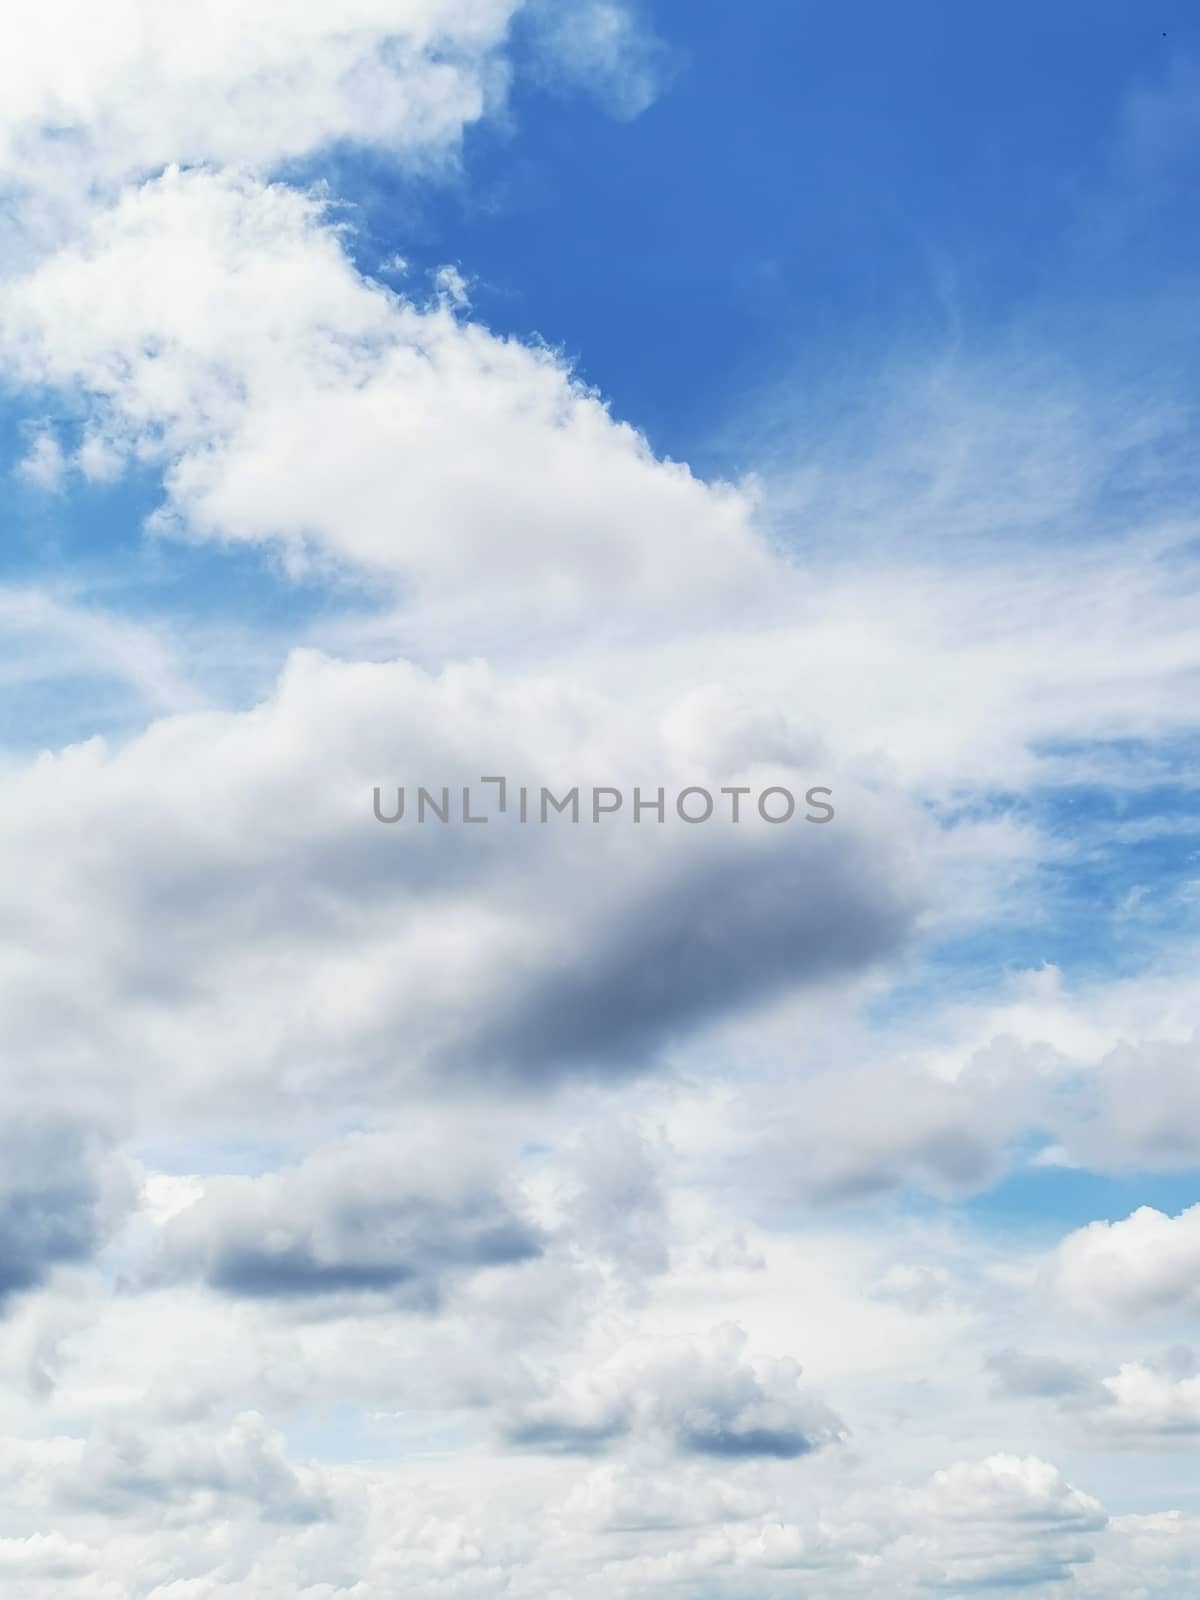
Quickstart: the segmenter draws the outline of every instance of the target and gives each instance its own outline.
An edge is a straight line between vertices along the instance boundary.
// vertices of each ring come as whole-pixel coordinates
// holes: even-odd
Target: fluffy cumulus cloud
[[[251,1298],[311,1299],[340,1294],[394,1294],[417,1306],[435,1306],[442,1277],[458,1271],[519,1262],[538,1254],[537,1234],[473,1173],[453,1174],[426,1151],[405,1148],[405,1141],[358,1135],[338,1147],[325,1147],[299,1169],[250,1178],[220,1178],[207,1185],[199,1198],[172,1217],[166,1228],[160,1272],[168,1277],[196,1274],[218,1292]]]
[[[1134,1437],[1167,1438],[1200,1435],[1200,1376],[1191,1350],[1184,1349],[1170,1354],[1164,1363],[1135,1362],[1125,1363],[1116,1374],[1103,1381],[1113,1409],[1111,1415],[1102,1419],[1118,1433]]]
[[[717,1329],[704,1346],[645,1353],[623,1353],[605,1367],[573,1381],[558,1382],[524,1406],[506,1424],[506,1435],[514,1444],[587,1454],[634,1433],[649,1433],[681,1454],[734,1459],[764,1457],[793,1460],[841,1437],[844,1427],[822,1402],[801,1388],[799,1367],[790,1359],[755,1362],[744,1355],[745,1335],[735,1327]]]
[[[915,1505],[928,1516],[934,1530],[934,1586],[963,1591],[1031,1587],[1070,1579],[1073,1568],[1092,1560],[1091,1536],[1104,1529],[1106,1518],[1098,1501],[1068,1484],[1057,1469],[1040,1459],[1000,1455],[977,1462],[962,1463],[936,1473],[929,1487],[914,1496]]]
[[[281,1440],[266,1429],[261,1415],[249,1413],[236,1417],[225,1431],[215,1436],[202,1430],[139,1430],[126,1424],[93,1434],[78,1453],[76,1470],[62,1479],[58,1491],[66,1503],[103,1514],[157,1518],[166,1513],[175,1527],[210,1516],[217,1507],[229,1501],[247,1503],[264,1521],[291,1524],[317,1523],[333,1515],[333,1505],[317,1473],[293,1466],[286,1457]]]
[[[1117,468],[1088,454],[1088,410],[990,401],[982,443],[973,393],[901,476],[889,441],[837,484],[821,473],[716,481],[661,455],[544,343],[493,331],[471,313],[468,260],[403,293],[354,264],[351,213],[322,178],[350,148],[427,183],[459,173],[466,130],[509,113],[513,77],[638,118],[679,65],[637,7],[597,0],[368,0],[175,6],[47,0],[21,20],[0,63],[0,184],[12,234],[0,261],[0,363],[19,414],[9,487],[27,517],[104,504],[154,572],[262,583],[276,624],[197,631],[88,577],[23,573],[0,588],[0,685],[44,711],[110,709],[119,731],[58,738],[19,726],[0,761],[0,1055],[0,1380],[6,1396],[0,1572],[13,1593],[91,1600],[564,1600],[1025,1593],[1175,1600],[1200,1570],[1200,1527],[1172,1466],[1200,1433],[1200,1383],[1187,1329],[1196,1312],[1200,1208],[1132,1209],[1034,1241],[950,1208],[1021,1170],[1027,1184],[1186,1171],[1197,1161],[1194,949],[1157,942],[1140,883],[1123,884],[1115,930],[1147,959],[1111,974],[1062,973],[1042,948],[1074,872],[1092,886],[1113,862],[1086,803],[1066,828],[1053,791],[1125,795],[1124,842],[1161,844],[1163,819],[1136,808],[1183,773],[1200,652],[1189,529],[1163,518],[1115,531],[1099,553],[1057,538],[1011,553],[995,531],[1061,530]],[[887,522],[864,561],[850,533]],[[978,951],[993,981],[961,981]]]
[[[1172,1217],[1144,1206],[1119,1223],[1096,1221],[1070,1235],[1057,1247],[1050,1269],[1056,1290],[1072,1305],[1091,1315],[1132,1318],[1195,1315],[1200,1291],[1200,1205]]]
[[[1001,1455],[956,1463],[910,1489],[879,1489],[790,1514],[753,1501],[715,1501],[710,1487],[709,1514],[719,1517],[702,1535],[659,1534],[656,1551],[613,1561],[612,1574],[637,1593],[675,1584],[686,1593],[736,1595],[752,1586],[755,1593],[784,1596],[799,1582],[836,1596],[870,1592],[884,1573],[890,1592],[911,1596],[932,1593],[971,1593],[1062,1584],[1089,1568],[1108,1523],[1100,1503],[1071,1486],[1054,1467],[1039,1458]],[[646,1517],[620,1510],[633,1527],[655,1528],[654,1513],[668,1514],[673,1502],[647,1482]],[[590,1502],[614,1508],[612,1481],[589,1485]],[[697,1493],[691,1503],[698,1509],[705,1500]]]
[[[872,836],[852,820],[841,829],[765,823],[755,810],[738,826],[632,819],[632,794],[646,771],[677,795],[687,776],[652,717],[638,753],[619,742],[630,718],[616,701],[465,665],[431,676],[402,663],[344,663],[305,653],[293,659],[272,699],[249,713],[203,712],[162,720],[119,749],[94,741],[43,758],[14,777],[3,803],[41,892],[13,877],[5,888],[21,938],[7,958],[12,1046],[41,1053],[42,1068],[64,1084],[152,1075],[164,1099],[210,1094],[221,1081],[231,1115],[263,1086],[272,1094],[388,1097],[404,1085],[458,1090],[473,1081],[544,1082],[571,1075],[629,1076],[651,1066],[678,1039],[782,993],[844,982],[896,954],[915,924],[922,892],[902,840]],[[627,813],[601,824],[549,811],[546,824],[501,813],[480,775],[507,768],[540,798],[591,772],[630,796]],[[410,815],[393,827],[373,817],[374,782],[400,771],[415,811],[420,780],[495,813],[477,828]],[[757,795],[771,775],[803,794],[807,768],[725,773]],[[52,1043],[37,1027],[49,1005],[63,1023]],[[97,919],[108,929],[101,950],[91,938]],[[303,1015],[288,1000],[301,986]],[[264,1008],[248,1016],[249,994]]]
[[[578,621],[601,604],[664,619],[678,608],[680,562],[687,560],[690,607],[712,616],[740,592],[748,602],[767,582],[767,556],[752,534],[747,496],[698,481],[684,466],[658,462],[632,427],[615,424],[598,398],[575,382],[553,353],[463,320],[448,297],[417,305],[360,276],[349,263],[333,219],[318,201],[289,187],[225,173],[171,169],[93,217],[85,234],[0,291],[0,337],[11,367],[27,382],[90,394],[92,417],[68,448],[86,472],[85,449],[162,464],[167,494],[155,526],[224,541],[278,541],[293,558],[349,562],[414,584],[429,603],[509,611],[530,582],[538,585],[548,622]],[[48,443],[28,469],[45,475],[55,462]]]

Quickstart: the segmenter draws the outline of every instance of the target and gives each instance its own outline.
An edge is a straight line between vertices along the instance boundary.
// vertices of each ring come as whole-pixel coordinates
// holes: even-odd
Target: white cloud
[[[1072,1305],[1092,1316],[1180,1318],[1194,1313],[1200,1305],[1200,1205],[1172,1217],[1150,1207],[1141,1207],[1121,1222],[1096,1221],[1069,1235],[1057,1248],[1047,1269],[1056,1291]]]
[[[1072,1487],[1052,1465],[1034,1457],[998,1456],[959,1463],[939,1473],[923,1488],[894,1488],[829,1500],[802,1516],[769,1512],[726,1519],[686,1544],[677,1535],[659,1539],[643,1553],[616,1560],[601,1574],[615,1592],[649,1594],[678,1591],[725,1597],[752,1591],[772,1597],[794,1593],[798,1573],[821,1594],[855,1594],[887,1582],[888,1593],[906,1597],[935,1592],[962,1594],[1019,1587],[1050,1593],[1054,1585],[1079,1574],[1092,1562],[1095,1543],[1103,1538],[1107,1519],[1097,1501]]]
[[[175,1527],[210,1518],[229,1498],[244,1502],[267,1521],[303,1524],[327,1519],[333,1515],[331,1497],[314,1468],[295,1468],[287,1459],[282,1438],[270,1431],[258,1413],[239,1415],[220,1436],[198,1428],[140,1429],[117,1423],[96,1431],[78,1455],[77,1471],[59,1483],[57,1493],[62,1501],[112,1516],[156,1519],[166,1513]]]
[[[1184,1373],[1144,1362],[1124,1363],[1116,1374],[1103,1380],[1104,1389],[1111,1398],[1111,1409],[1096,1416],[1097,1425],[1111,1434],[1140,1440],[1169,1439],[1200,1435],[1200,1375],[1196,1374],[1194,1360],[1187,1360]]]
[[[661,1531],[755,1518],[768,1510],[762,1486],[717,1478],[709,1461],[698,1470],[675,1461],[668,1472],[656,1474],[622,1463],[605,1462],[589,1473],[572,1494],[565,1508],[565,1515],[590,1529],[612,1533]]]
[[[340,139],[372,144],[420,161],[441,158],[455,147],[465,125],[478,119],[504,90],[504,69],[498,54],[518,0],[351,0],[350,4],[316,0],[299,11],[276,0],[206,0],[186,10],[130,0],[98,10],[79,0],[50,0],[15,29],[0,72],[0,175],[42,193],[83,181],[111,184],[178,162],[267,168],[305,156]]]
[[[26,455],[18,464],[16,472],[29,483],[46,492],[57,492],[62,489],[66,473],[66,461],[57,437],[51,432],[40,432],[34,438]]]
[[[1194,1166],[1200,1158],[1200,1073],[1197,1069],[1198,1039],[1194,1033],[1187,1041],[1152,1037],[1143,1041],[1123,1041],[1099,1063],[1096,1073],[1101,1114],[1094,1125],[1075,1130],[1071,1145],[1084,1160],[1134,1166],[1143,1170],[1181,1170]]]
[[[634,119],[647,109],[667,87],[678,65],[676,54],[655,35],[634,8],[610,0],[533,0],[529,11],[542,81],[552,87],[590,89],[612,113],[623,119]]]
[[[1103,1524],[1103,1514],[1098,1501],[1069,1485],[1055,1467],[1039,1459],[1000,1455],[975,1463],[961,1463],[937,1473],[928,1489],[918,1497],[921,1505],[939,1519],[969,1523],[979,1519],[1004,1523],[1024,1523],[1092,1529]]]
[[[507,1420],[504,1434],[513,1444],[537,1450],[591,1454],[631,1435],[658,1438],[679,1454],[716,1460],[797,1459],[843,1438],[846,1429],[839,1419],[800,1383],[801,1369],[793,1359],[751,1358],[745,1352],[746,1334],[734,1326],[715,1329],[704,1344],[621,1352],[597,1372],[584,1370],[525,1401]]]
[[[141,0],[118,0],[100,12],[82,0],[49,0],[12,32],[0,68],[0,184],[21,193],[27,218],[56,199],[77,207],[89,192],[159,171],[171,163],[270,171],[346,141],[383,150],[392,158],[427,170],[454,160],[465,128],[504,105],[511,69],[507,47],[512,23],[527,9],[523,0],[309,0],[300,11],[281,0],[199,0],[185,10]],[[658,94],[668,54],[624,6],[611,0],[572,0],[568,8],[533,8],[540,74],[594,90],[618,116],[636,115]]]
[[[226,541],[279,541],[297,561],[307,553],[412,581],[426,598],[512,619],[530,582],[539,582],[546,625],[585,618],[599,605],[670,619],[680,606],[679,564],[688,563],[688,608],[713,615],[739,594],[764,593],[768,557],[752,532],[746,495],[700,483],[682,466],[657,462],[634,429],[614,423],[598,399],[580,387],[549,351],[498,337],[455,316],[458,300],[420,308],[357,276],[319,203],[290,189],[210,173],[170,171],[96,216],[87,237],[0,290],[0,342],[24,381],[83,389],[94,397],[89,439],[163,464],[168,491],[157,525]]]
[[[1073,1569],[1093,1560],[1091,1538],[1103,1530],[1107,1519],[1099,1502],[1069,1484],[1055,1467],[1039,1458],[996,1455],[977,1462],[963,1462],[937,1473],[927,1489],[911,1498],[918,1517],[928,1517],[933,1549],[923,1552],[920,1532],[900,1544],[910,1546],[925,1569],[927,1586],[953,1592],[1051,1585],[1071,1578]]]
[[[504,680],[480,665],[431,677],[403,664],[350,664],[297,655],[271,701],[248,713],[200,713],[162,720],[120,749],[95,741],[44,757],[0,782],[0,805],[18,866],[1,891],[20,937],[0,967],[9,1042],[70,1090],[84,1080],[134,1089],[146,1117],[158,1106],[201,1103],[228,1122],[265,1094],[278,1115],[281,1093],[301,1116],[309,1096],[356,1106],[423,1084],[456,1094],[484,1081],[512,1090],[572,1074],[624,1077],[660,1063],[670,1042],[795,986],[836,984],[894,953],[911,930],[918,890],[894,843],[866,853],[861,827],[632,825],[581,823],[381,826],[371,815],[371,785],[395,771],[409,784],[477,785],[481,772],[511,771],[514,782],[636,781],[646,769],[670,781],[670,760],[651,715],[637,734],[624,704],[535,679]],[[696,895],[722,885],[723,923],[699,940],[689,919]],[[613,1007],[626,981],[646,990],[637,1011]],[[572,905],[586,894],[592,914],[579,924]],[[90,930],[103,924],[107,938],[98,950]]]
[[[17,1582],[48,1582],[77,1580],[87,1577],[93,1566],[93,1552],[86,1545],[74,1543],[55,1533],[31,1535],[25,1538],[0,1538],[0,1570],[9,1574]]]
[[[161,622],[141,622],[89,601],[84,595],[31,584],[0,585],[0,682],[10,696],[39,683],[72,681],[80,695],[97,694],[98,686],[112,682],[133,691],[139,724],[149,708],[152,712],[195,708],[204,698],[180,660],[178,642]]]

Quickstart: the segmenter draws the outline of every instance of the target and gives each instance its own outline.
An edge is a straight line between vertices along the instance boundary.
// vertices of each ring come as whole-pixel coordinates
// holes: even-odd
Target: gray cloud
[[[1062,1399],[1095,1394],[1099,1389],[1098,1381],[1077,1365],[1054,1357],[1035,1356],[1012,1348],[993,1353],[987,1358],[986,1367],[995,1377],[998,1391],[1016,1397]]]
[[[1150,1040],[1135,1044],[1121,1043],[1098,1063],[1085,1087],[1081,1115],[1065,1121],[1064,1135],[1070,1146],[1091,1163],[1101,1167],[1188,1170],[1200,1163],[1200,1042],[1194,1036],[1190,1041]]]
[[[508,1419],[503,1432],[509,1444],[556,1453],[592,1455],[631,1435],[653,1440],[678,1455],[731,1459],[796,1459],[845,1437],[845,1427],[821,1399],[801,1384],[801,1368],[791,1359],[748,1359],[745,1335],[735,1327],[717,1328],[705,1341],[643,1354],[629,1354],[599,1371],[549,1386]]]
[[[202,1520],[211,1515],[213,1503],[240,1502],[251,1505],[261,1521],[301,1526],[326,1520],[333,1514],[332,1500],[318,1472],[289,1462],[282,1438],[268,1428],[258,1413],[247,1413],[234,1419],[220,1435],[201,1428],[167,1430],[126,1421],[99,1430],[88,1442],[75,1470],[62,1483],[59,1495],[65,1504],[119,1516],[170,1513],[174,1521]]]
[[[560,1412],[524,1417],[507,1425],[504,1431],[505,1441],[516,1448],[552,1454],[589,1455],[603,1451],[613,1442],[629,1434],[631,1427],[630,1419],[618,1409],[611,1414],[591,1421]]]
[[[57,1265],[87,1262],[99,1251],[128,1201],[130,1192],[121,1169],[111,1162],[108,1144],[98,1131],[75,1119],[58,1115],[16,1116],[8,1119],[0,1139],[0,1310],[10,1298],[40,1285]]]
[[[528,705],[533,686],[482,667],[431,677],[399,662],[354,666],[299,652],[284,671],[274,696],[251,713],[166,718],[119,749],[82,745],[36,765],[0,791],[16,867],[0,893],[19,947],[1,975],[5,1040],[61,1079],[137,1087],[143,1102],[185,1102],[233,1118],[290,1103],[386,1105],[417,1083],[456,1092],[470,1079],[513,1090],[576,1076],[616,1076],[646,1069],[675,1042],[798,987],[857,973],[905,948],[920,909],[912,842],[922,830],[904,801],[896,812],[863,794],[829,827],[732,822],[592,825],[382,826],[371,817],[371,783],[390,769],[456,788],[491,767],[535,778],[589,771],[578,743],[624,752],[603,775],[624,785],[643,763],[679,789],[678,754],[648,714],[634,718],[619,697],[566,683]],[[100,948],[83,931],[103,924],[107,935]],[[56,914],[57,896],[71,896],[71,918]],[[799,774],[778,772],[799,793]]]
[[[566,1069],[637,1071],[673,1040],[789,989],[861,969],[896,952],[913,925],[917,906],[891,874],[892,864],[858,841],[813,837],[811,832],[779,840],[738,834],[705,853],[677,860],[594,925],[581,916],[575,948],[564,952],[558,968],[545,971],[477,1045],[478,1052],[518,1074],[539,1080]]]
[[[203,1196],[168,1223],[150,1281],[163,1282],[195,1275],[217,1292],[248,1299],[300,1300],[367,1293],[382,1294],[412,1309],[434,1309],[450,1279],[479,1269],[525,1262],[541,1254],[539,1235],[481,1175],[460,1171],[453,1162],[438,1172],[435,1154],[417,1157],[403,1140],[360,1134],[345,1139],[296,1168],[258,1178],[222,1178],[210,1181]]]

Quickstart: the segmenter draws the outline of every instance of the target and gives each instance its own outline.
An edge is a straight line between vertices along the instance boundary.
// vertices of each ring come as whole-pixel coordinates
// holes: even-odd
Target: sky
[[[910,1600],[981,1595],[1176,1600],[1200,1582],[1200,1075],[1199,530],[1195,523],[1200,20],[1179,0],[1147,7],[618,0],[44,0],[11,26],[0,64],[0,905],[0,1574],[14,1600]]]

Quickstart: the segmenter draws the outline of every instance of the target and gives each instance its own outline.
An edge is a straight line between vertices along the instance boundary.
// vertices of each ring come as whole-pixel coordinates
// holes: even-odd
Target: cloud
[[[1094,1529],[1104,1524],[1100,1503],[1070,1485],[1053,1465],[1037,1458],[1001,1454],[976,1462],[962,1462],[935,1474],[929,1486],[920,1497],[920,1503],[940,1520],[970,1522],[981,1516],[997,1522]]]
[[[298,1167],[253,1178],[222,1177],[207,1181],[200,1197],[169,1219],[150,1281],[170,1281],[195,1274],[218,1293],[249,1299],[311,1301],[334,1296],[385,1295],[394,1303],[421,1310],[435,1309],[445,1286],[457,1276],[495,1266],[510,1266],[535,1258],[542,1248],[536,1231],[490,1186],[484,1173],[457,1169],[406,1138],[360,1133],[316,1153]]]
[[[256,1412],[238,1416],[222,1434],[215,1436],[205,1429],[143,1428],[117,1422],[95,1432],[79,1455],[76,1471],[62,1481],[59,1492],[65,1504],[115,1517],[170,1515],[173,1527],[206,1520],[230,1501],[244,1503],[266,1522],[304,1525],[333,1516],[332,1498],[318,1471],[290,1463],[282,1440]]]
[[[674,1461],[669,1472],[657,1475],[624,1463],[604,1462],[588,1474],[566,1503],[565,1516],[585,1527],[608,1533],[623,1533],[673,1530],[752,1518],[766,1511],[762,1487],[715,1478],[713,1464],[707,1460],[698,1468]]]
[[[1178,1318],[1194,1314],[1200,1303],[1200,1205],[1172,1217],[1150,1207],[1141,1207],[1121,1222],[1096,1221],[1067,1236],[1057,1247],[1046,1268],[1049,1282],[1068,1304],[1091,1315],[1109,1318],[1148,1317]]]
[[[466,666],[432,678],[404,663],[340,663],[305,653],[294,657],[271,700],[246,713],[208,712],[163,719],[121,747],[94,741],[42,758],[0,780],[0,805],[18,866],[0,890],[21,938],[0,966],[0,986],[13,996],[4,1022],[12,1048],[35,1052],[59,1083],[159,1081],[164,1105],[229,1096],[222,1115],[235,1119],[260,1095],[332,1096],[379,1103],[404,1083],[457,1093],[473,1082],[521,1088],[579,1074],[613,1076],[652,1066],[665,1043],[788,988],[851,975],[899,948],[913,923],[918,891],[910,865],[892,840],[878,854],[854,819],[828,827],[713,826],[549,823],[383,827],[371,815],[371,785],[389,770],[454,789],[505,768],[536,780],[594,766],[607,748],[628,771],[630,734],[667,776],[671,764],[652,711],[637,730],[619,698]],[[701,899],[696,886],[722,889],[721,914],[705,932],[688,921]],[[641,1007],[624,1023],[605,1006],[626,972]],[[107,928],[99,950],[89,930]],[[603,777],[624,775],[605,759]]]
[[[1095,1448],[1166,1448],[1200,1432],[1200,1378],[1196,1356],[1187,1346],[1175,1346],[1158,1357],[1122,1362],[1115,1373],[1100,1379],[1079,1364],[1009,1349],[989,1357],[987,1365],[997,1379],[998,1391],[1007,1396],[1053,1401],[1058,1419]]]
[[[1096,1592],[1135,1593],[1140,1584],[1150,1594],[1168,1600],[1191,1582],[1200,1556],[1200,1517],[1178,1510],[1113,1516],[1110,1525],[1112,1549],[1104,1551],[1098,1564]]]
[[[497,1059],[517,1062],[520,1072],[538,1075],[571,1062],[590,1067],[615,1062],[627,1069],[645,1066],[665,1044],[709,1021],[772,998],[788,988],[859,970],[899,948],[915,916],[899,884],[891,905],[869,858],[845,851],[829,852],[803,834],[779,845],[764,839],[749,847],[734,834],[734,844],[679,863],[581,939],[574,964],[561,960],[553,975],[535,987],[510,1018],[502,1017],[480,1048]]]
[[[1098,1116],[1094,1124],[1074,1131],[1072,1143],[1087,1158],[1150,1170],[1186,1170],[1200,1161],[1200,1074],[1197,1070],[1198,1045],[1194,1036],[1189,1042],[1150,1039],[1136,1044],[1123,1042],[1100,1062],[1097,1069]]]
[[[34,584],[0,584],[0,679],[12,703],[18,693],[36,684],[71,682],[80,698],[97,695],[100,684],[120,684],[132,691],[142,718],[145,712],[196,708],[204,699],[182,666],[176,641],[162,624],[140,622],[88,601],[84,595]],[[38,732],[44,736],[46,723],[39,721]]]
[[[25,1538],[0,1538],[0,1572],[11,1574],[15,1581],[66,1582],[85,1579],[93,1568],[94,1554],[87,1546],[66,1539],[58,1533],[32,1535]]]
[[[530,582],[540,583],[547,627],[624,605],[631,616],[676,617],[685,598],[677,581],[680,560],[688,562],[687,609],[714,616],[740,596],[767,595],[768,553],[752,529],[750,498],[732,487],[703,484],[682,465],[657,461],[639,434],[615,420],[551,352],[463,321],[443,295],[427,306],[402,299],[356,273],[322,204],[293,189],[220,173],[172,169],[92,217],[85,237],[0,288],[0,346],[20,381],[89,395],[88,438],[117,454],[160,464],[167,494],[153,526],[194,537],[279,545],[291,558],[350,564],[411,584],[427,603],[463,609],[480,626],[498,607],[505,622]],[[172,265],[183,257],[190,267],[182,279]]]
[[[528,9],[529,30],[535,47],[538,79],[547,87],[561,90],[582,87],[590,91],[611,113],[625,120],[633,120],[649,108],[666,90],[679,66],[678,54],[657,36],[634,8],[607,0],[536,0]]]
[[[959,1462],[933,1475],[924,1486],[854,1491],[839,1499],[833,1490],[819,1509],[781,1514],[733,1504],[724,1519],[684,1544],[673,1534],[604,1569],[614,1592],[668,1592],[677,1587],[730,1600],[750,1589],[773,1600],[794,1593],[798,1573],[822,1595],[852,1595],[887,1572],[888,1593],[907,1598],[936,1592],[962,1595],[1050,1585],[1084,1577],[1109,1526],[1099,1502],[1071,1486],[1055,1467],[1037,1457],[995,1456]]]
[[[1142,1450],[1169,1448],[1200,1433],[1200,1378],[1194,1353],[1180,1345],[1155,1358],[1122,1362],[1116,1373],[1098,1380],[1069,1366],[1052,1379],[1044,1363],[1033,1364],[1027,1357],[1018,1365],[1010,1360],[1002,1377],[1006,1393],[1053,1398],[1058,1402],[1060,1416],[1094,1448],[1115,1449],[1135,1447]]]
[[[590,1454],[632,1434],[660,1439],[679,1455],[731,1460],[766,1458],[793,1460],[844,1438],[845,1427],[824,1403],[801,1386],[799,1365],[789,1359],[752,1359],[745,1356],[746,1335],[732,1325],[714,1331],[706,1343],[642,1354],[630,1350],[596,1373],[585,1372],[526,1402],[505,1424],[505,1438],[515,1446],[557,1452]]]
[[[34,486],[47,492],[61,491],[66,473],[66,462],[60,445],[56,436],[49,432],[40,432],[33,439],[27,453],[15,469],[18,475]]]
[[[0,1138],[0,1310],[5,1310],[13,1297],[40,1287],[58,1266],[87,1264],[97,1256],[132,1201],[131,1187],[118,1160],[113,1158],[109,1139],[97,1129],[69,1115],[9,1109]]]
[[[175,162],[269,169],[340,141],[376,146],[414,161],[434,162],[453,152],[466,126],[480,118],[503,95],[505,75],[499,52],[519,0],[416,0],[401,10],[384,0],[355,0],[349,7],[318,0],[298,15],[272,0],[232,6],[221,0],[205,0],[183,17],[167,15],[146,0],[129,0],[101,15],[76,0],[50,0],[14,37],[0,76],[0,171],[11,183],[45,195],[91,184],[112,185]]]
[[[1107,1520],[1099,1501],[1070,1485],[1053,1465],[1035,1457],[1000,1454],[975,1462],[961,1462],[935,1474],[927,1489],[911,1496],[910,1505],[933,1536],[924,1587],[953,1592],[966,1592],[1026,1588],[1069,1580],[1074,1568],[1091,1563],[1093,1551],[1083,1538],[1102,1532]]]
[[[1027,1397],[1063,1400],[1079,1396],[1097,1396],[1096,1380],[1075,1364],[1055,1357],[1037,1356],[1011,1348],[989,1355],[986,1365],[996,1379],[1000,1392],[1016,1397]]]
[[[815,1007],[798,990],[776,1008],[728,1020],[721,1033],[723,1046],[757,1062],[757,1070],[729,1096],[717,1080],[696,1093],[689,1122],[698,1140],[694,1159],[764,1205],[856,1201],[909,1187],[949,1198],[980,1191],[1031,1163],[1044,1181],[1055,1166],[1122,1175],[1160,1165],[1148,1152],[1144,1129],[1177,1126],[1176,1148],[1187,1143],[1196,1009],[1189,975],[1194,959],[1188,945],[1165,948],[1163,961],[1124,979],[1093,977],[1072,985],[1052,966],[1012,973],[999,991],[944,1001],[942,968],[935,960],[919,985],[929,1003],[868,1026],[851,1008]],[[934,886],[954,868],[931,854],[930,871]],[[1177,1155],[1160,1161],[1169,1170],[1186,1170],[1186,1159]],[[705,1051],[705,1065],[719,1075],[718,1058]]]
[[[556,1197],[560,1221],[572,1245],[593,1261],[605,1261],[634,1281],[642,1275],[653,1275],[669,1270],[671,1228],[668,1199],[660,1170],[661,1151],[641,1135],[635,1124],[618,1122],[589,1127],[575,1138],[564,1154],[566,1173]]]
[[[948,1081],[901,1049],[890,1052],[885,1042],[866,1042],[853,1032],[845,1041],[800,1040],[780,1048],[771,1073],[739,1095],[737,1108],[714,1133],[713,1155],[722,1154],[730,1172],[771,1205],[793,1204],[800,1198],[827,1204],[861,1201],[909,1187],[948,1197],[984,1190],[1005,1172],[1018,1131],[1038,1121],[1038,1103],[1026,1093],[1030,1082],[1020,1068],[995,1073],[984,1063],[968,1063],[958,1080]],[[825,1054],[831,1046],[845,1051],[847,1059],[831,1067]],[[881,1059],[862,1063],[855,1057],[868,1048],[879,1052]]]
[[[410,0],[401,8],[387,0],[312,0],[300,15],[277,0],[200,0],[184,18],[167,15],[147,0],[124,0],[100,17],[80,0],[49,0],[10,42],[0,74],[0,183],[21,195],[28,216],[59,202],[74,211],[88,196],[177,163],[269,172],[341,144],[371,147],[422,171],[437,170],[455,159],[466,128],[503,108],[511,74],[510,30],[526,8],[522,0]],[[593,91],[618,116],[636,116],[663,86],[668,52],[625,6],[610,0],[573,0],[569,11],[534,8],[540,75]]]
[[[1123,1363],[1117,1373],[1103,1380],[1103,1387],[1109,1399],[1109,1408],[1097,1413],[1095,1420],[1098,1429],[1110,1437],[1143,1443],[1166,1442],[1200,1435],[1200,1379],[1192,1352],[1183,1350],[1164,1363],[1137,1361]]]

